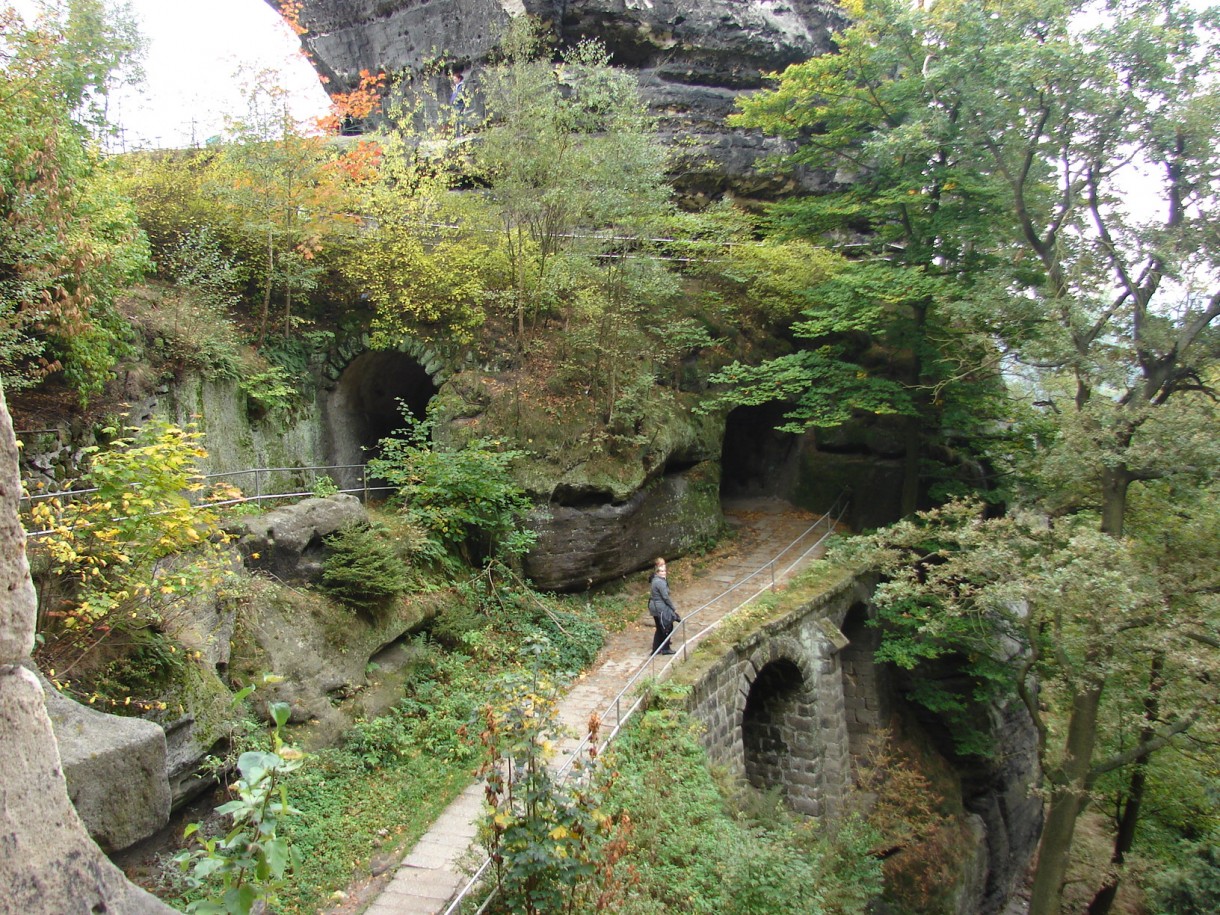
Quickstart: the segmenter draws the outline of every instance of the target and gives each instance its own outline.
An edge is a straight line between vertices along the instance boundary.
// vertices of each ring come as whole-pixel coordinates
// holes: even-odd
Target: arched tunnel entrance
[[[777,431],[776,426],[784,422],[785,404],[770,403],[758,406],[743,406],[734,409],[727,415],[721,457],[721,485],[720,494],[722,501],[759,497],[792,498],[796,487],[801,441],[801,436]]]
[[[331,455],[330,462],[337,465],[361,465],[376,455],[376,443],[404,426],[405,421],[399,406],[400,402],[417,418],[424,417],[429,401],[438,393],[436,384],[420,362],[406,353],[395,351],[367,351],[356,357],[343,371],[329,399],[327,411],[327,453]],[[351,478],[340,483],[345,488],[355,485],[360,471],[341,474]]]
[[[798,812],[814,816],[821,814],[816,795],[820,764],[816,750],[816,700],[810,683],[796,663],[787,659],[778,659],[765,665],[752,683],[743,713],[742,730],[745,775],[748,782],[759,790],[778,789],[790,807]]]

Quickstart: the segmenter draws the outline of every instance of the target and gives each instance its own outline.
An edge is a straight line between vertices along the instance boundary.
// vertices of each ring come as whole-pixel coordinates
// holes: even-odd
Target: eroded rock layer
[[[357,86],[361,69],[413,76],[429,63],[443,58],[479,66],[495,46],[512,16],[528,14],[550,23],[561,42],[570,44],[587,37],[602,40],[618,65],[637,70],[644,95],[668,137],[683,141],[681,160],[674,169],[681,192],[708,197],[730,190],[740,195],[772,195],[789,189],[750,174],[758,155],[778,149],[777,141],[728,129],[724,122],[739,95],[761,87],[765,74],[831,50],[831,29],[843,21],[835,4],[818,0],[570,0],[558,3],[535,0],[304,0],[300,14],[302,44],[332,91],[347,91]],[[279,0],[266,0],[278,9]]]

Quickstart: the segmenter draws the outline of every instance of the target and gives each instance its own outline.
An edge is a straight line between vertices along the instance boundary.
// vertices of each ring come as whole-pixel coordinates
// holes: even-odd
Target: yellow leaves
[[[571,832],[563,825],[558,825],[549,832],[550,838],[555,841],[560,841],[569,837]]]

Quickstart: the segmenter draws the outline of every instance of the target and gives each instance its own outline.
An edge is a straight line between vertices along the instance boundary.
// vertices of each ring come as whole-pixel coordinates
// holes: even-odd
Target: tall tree
[[[247,89],[247,112],[229,123],[230,138],[210,175],[212,189],[227,205],[229,221],[249,246],[250,262],[255,265],[261,303],[257,315],[257,342],[261,347],[272,328],[272,307],[278,297],[280,304],[280,337],[290,338],[300,318],[299,312],[325,269],[320,255],[355,232],[357,221],[351,190],[365,178],[368,161],[365,149],[359,145],[339,153],[328,147],[325,138],[297,123],[288,109],[286,95],[273,70],[254,74]]]
[[[502,244],[511,274],[512,308],[519,337],[543,315],[559,315],[568,327],[573,317],[571,288],[583,284],[571,274],[582,272],[589,258],[623,251],[668,212],[668,189],[663,178],[663,149],[653,132],[633,76],[612,66],[603,46],[586,41],[564,52],[559,64],[553,64],[539,23],[524,19],[516,21],[504,42],[505,59],[479,77],[487,113],[474,161],[475,172],[486,185],[488,198],[500,218]]]
[[[980,164],[979,150],[965,140],[961,112],[939,103],[934,92],[918,78],[928,54],[918,23],[921,12],[898,0],[891,2],[845,4],[857,24],[836,35],[837,51],[788,68],[776,88],[744,99],[733,122],[800,141],[799,147],[781,166],[817,169],[833,177],[829,193],[783,200],[768,211],[768,233],[779,240],[809,239],[840,250],[848,258],[829,281],[812,277],[804,293],[804,319],[793,328],[799,351],[772,364],[744,372],[738,367],[720,377],[729,382],[728,401],[756,402],[769,386],[772,398],[794,402],[787,427],[791,431],[840,425],[857,413],[898,414],[906,451],[902,512],[914,512],[933,454],[977,445],[985,423],[977,413],[994,405],[997,354],[992,343],[960,315],[993,262],[989,242],[1001,228],[998,182]],[[886,27],[885,41],[874,40],[880,26]],[[951,428],[951,443],[941,436]]]
[[[140,42],[130,18],[110,12],[101,0],[38,3],[38,16],[29,23],[11,7],[0,8],[0,337],[0,372],[8,385],[28,384],[60,368],[83,398],[98,392],[123,345],[119,322],[111,306],[115,290],[147,268],[147,249],[128,202],[120,195],[93,147],[92,135],[105,129],[104,101],[108,88],[139,51]]]
[[[745,122],[808,138],[799,160],[836,169],[856,184],[827,200],[785,208],[779,217],[807,232],[855,229],[874,242],[902,248],[889,259],[945,271],[968,284],[952,315],[970,331],[990,334],[1006,355],[1007,377],[1045,410],[1028,496],[1057,516],[1094,517],[1099,531],[1118,541],[1113,559],[1130,578],[1144,580],[1131,536],[1154,542],[1175,522],[1172,514],[1145,513],[1133,532],[1132,485],[1176,487],[1193,493],[1184,503],[1209,499],[1216,413],[1201,407],[1216,376],[1220,213],[1220,107],[1216,13],[1177,2],[1024,0],[1018,4],[957,0],[916,7],[892,0],[864,0],[849,5],[854,24],[838,38],[843,54],[788,69],[777,90],[745,108]],[[1125,612],[1123,594],[1098,588],[1091,625],[1075,630],[1082,658],[1098,662],[1075,675],[1065,656],[1063,704],[1067,731],[1058,762],[1046,761],[1049,802],[1030,911],[1058,912],[1068,851],[1100,764],[1093,754],[1107,744],[1107,703],[1121,691],[1143,694],[1147,734],[1162,733],[1171,719],[1165,683],[1187,690],[1199,671],[1185,656],[1142,642],[1142,687],[1109,666],[1117,641],[1102,618]],[[1172,625],[1182,591],[1173,555],[1158,563],[1163,625]],[[1122,761],[1139,765],[1158,743],[1150,738]],[[1215,618],[1203,615],[1197,645],[1216,638]],[[1120,862],[1130,823],[1122,829],[1114,860]],[[1138,815],[1139,784],[1129,792]],[[1093,912],[1105,911],[1104,887]]]

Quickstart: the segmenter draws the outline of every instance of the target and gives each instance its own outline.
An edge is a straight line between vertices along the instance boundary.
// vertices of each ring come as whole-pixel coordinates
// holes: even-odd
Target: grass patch
[[[471,763],[448,763],[416,751],[391,765],[373,769],[367,768],[357,754],[346,750],[324,750],[312,757],[299,777],[291,782],[291,802],[302,814],[289,820],[282,831],[302,854],[303,862],[288,887],[281,894],[277,911],[284,913],[314,913],[331,901],[334,893],[369,875],[373,858],[387,854],[405,854],[449,804],[473,778]]]
[[[607,910],[622,915],[658,915],[675,911],[724,915],[788,911],[819,915],[862,915],[881,887],[880,862],[868,852],[878,837],[857,818],[815,821],[791,816],[776,797],[716,777],[697,738],[699,725],[683,713],[666,710],[648,712],[622,735],[603,761],[606,770],[613,773],[606,806],[611,814],[627,813],[633,826],[629,838],[629,854],[618,863],[624,890]]]

